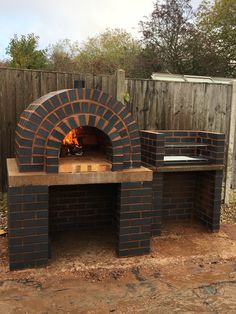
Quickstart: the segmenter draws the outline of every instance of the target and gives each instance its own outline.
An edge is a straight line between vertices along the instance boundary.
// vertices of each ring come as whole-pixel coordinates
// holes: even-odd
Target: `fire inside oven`
[[[111,169],[112,151],[112,146],[111,142],[109,138],[105,133],[94,127],[85,126],[73,129],[68,133],[62,141],[61,149],[60,154],[60,170],[67,171],[62,169],[71,169],[67,167],[73,166],[73,171],[75,171],[74,167],[76,166],[77,171],[94,171],[109,170]]]
[[[82,156],[83,154],[83,144],[82,138],[80,135],[79,128],[78,128],[70,131],[65,137],[62,142],[61,157],[68,156]]]

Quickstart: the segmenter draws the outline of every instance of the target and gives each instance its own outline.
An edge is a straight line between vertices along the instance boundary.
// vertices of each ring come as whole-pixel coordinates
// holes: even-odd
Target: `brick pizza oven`
[[[50,234],[56,231],[84,229],[111,226],[116,233],[116,249],[118,256],[149,254],[151,236],[159,235],[161,231],[161,223],[166,220],[187,219],[196,218],[208,226],[211,231],[217,231],[219,227],[221,192],[224,152],[224,134],[195,131],[140,131],[132,115],[123,104],[113,97],[98,90],[81,88],[51,92],[33,102],[21,115],[16,132],[16,159],[7,159],[8,173],[8,200],[9,264],[11,270],[46,265],[48,261]]]
[[[58,173],[59,165],[59,159],[62,141],[70,131],[79,127],[96,128],[110,140],[110,159],[113,171],[125,169],[133,167],[139,167],[141,162],[140,147],[140,139],[137,125],[132,116],[123,104],[112,97],[98,90],[84,89],[73,89],[71,90],[64,90],[50,93],[31,104],[22,114],[19,121],[16,133],[16,160],[20,172],[46,171],[48,173]]]

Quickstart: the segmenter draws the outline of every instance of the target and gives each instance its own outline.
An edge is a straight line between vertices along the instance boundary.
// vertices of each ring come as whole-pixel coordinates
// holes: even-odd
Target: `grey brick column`
[[[152,213],[151,230],[151,234],[152,236],[156,236],[161,234],[162,211],[163,203],[163,173],[159,173],[154,171],[153,174],[153,204]]]
[[[220,221],[221,199],[221,193],[222,185],[223,171],[210,171],[199,174],[197,183],[196,202],[196,208],[195,212],[196,218],[200,220],[208,226],[209,230],[214,231],[218,231],[220,227]]]
[[[118,195],[117,221],[118,227],[118,243],[117,252],[118,256],[130,256],[148,254],[150,251],[151,224],[152,214],[152,182],[130,182],[128,183],[121,183],[119,188]]]
[[[48,186],[24,186],[20,187],[8,187],[8,222],[9,244],[9,260],[10,270],[13,270],[46,265],[48,260]]]

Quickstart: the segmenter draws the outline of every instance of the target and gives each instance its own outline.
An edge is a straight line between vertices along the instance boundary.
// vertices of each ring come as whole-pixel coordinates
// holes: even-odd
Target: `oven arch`
[[[87,126],[96,127],[107,135],[111,141],[113,149],[112,170],[119,170],[132,167],[139,167],[141,164],[140,143],[140,139],[138,127],[134,119],[124,104],[118,101],[113,97],[98,90],[81,88],[77,89],[63,90],[50,93],[33,102],[21,115],[16,132],[16,158],[18,165],[20,171],[35,171],[58,172],[59,144],[64,137],[70,130],[80,126]],[[49,165],[49,161],[53,153],[55,157],[55,163]]]

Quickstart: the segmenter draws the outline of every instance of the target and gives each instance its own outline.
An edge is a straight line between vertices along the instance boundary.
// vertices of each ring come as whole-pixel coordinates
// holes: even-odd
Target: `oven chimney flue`
[[[85,81],[83,80],[74,80],[74,86],[75,90],[77,88],[85,88]]]

